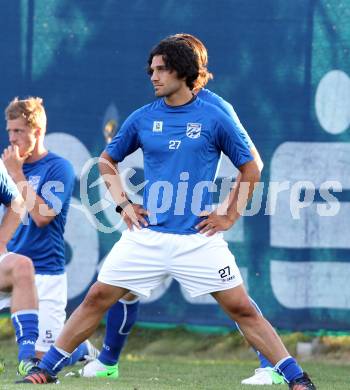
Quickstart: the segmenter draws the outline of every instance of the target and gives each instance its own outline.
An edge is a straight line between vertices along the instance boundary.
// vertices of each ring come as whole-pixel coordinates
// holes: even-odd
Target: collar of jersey
[[[186,103],[182,105],[174,106],[169,105],[165,103],[164,97],[162,100],[164,105],[169,108],[173,108],[175,109],[180,108],[191,105],[193,103],[197,100],[197,95],[193,95],[191,99]]]

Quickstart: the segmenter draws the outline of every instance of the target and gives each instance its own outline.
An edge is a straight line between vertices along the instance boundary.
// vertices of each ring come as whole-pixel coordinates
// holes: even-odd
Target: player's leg
[[[72,314],[64,326],[60,334],[55,343],[44,356],[38,367],[34,368],[20,383],[26,383],[41,384],[57,382],[57,373],[66,365],[75,349],[92,335],[102,319],[105,312],[112,304],[123,296],[127,292],[125,289],[105,284],[98,281],[91,287],[82,303]]]
[[[255,349],[254,350],[257,355],[260,362],[260,368],[272,368],[273,366],[273,364],[261,353]],[[252,304],[260,315],[263,315],[261,310],[257,303],[249,296],[249,298]],[[239,325],[236,322],[236,325],[239,331],[240,331]]]
[[[39,300],[39,336],[36,345],[36,356],[41,359],[43,356],[55,342],[60,333],[63,328],[66,319],[67,291],[67,278],[66,274],[62,274],[58,275],[36,275],[35,278]],[[66,365],[71,365],[80,360],[85,360],[85,356],[90,354],[90,350],[96,350],[87,340],[80,344],[71,355]],[[98,354],[96,353],[92,358],[93,358]]]
[[[98,377],[102,378],[106,377],[110,378],[117,379],[119,375],[119,364],[118,366],[119,357],[132,328],[136,321],[139,305],[139,297],[131,293],[127,293],[124,297],[114,304],[108,311],[106,321],[106,328],[103,346],[99,355],[96,359],[86,364],[82,370],[80,370],[81,375],[85,377]]]
[[[140,231],[124,232],[122,237],[107,257],[98,276],[98,281],[92,286],[83,302],[74,312],[65,325],[55,344],[44,357],[38,368],[25,378],[23,382],[38,384],[57,381],[56,375],[65,365],[72,352],[79,344],[90,336],[96,328],[107,310],[130,290],[141,296],[149,296],[151,291],[160,285],[165,276],[166,267],[163,263],[164,255],[160,249],[166,248],[166,240],[160,243],[158,234],[144,229]]]
[[[120,354],[132,327],[136,321],[139,304],[139,299],[137,295],[129,293],[110,308],[107,315],[106,329],[106,333],[103,347],[98,359],[87,364],[80,372],[82,376],[89,377],[103,377],[107,376],[116,379],[119,374],[118,362]],[[162,256],[162,251],[168,245],[160,245],[161,240],[166,240],[166,236],[146,229],[139,231],[123,233],[122,239],[113,248],[110,254],[105,261],[99,277],[101,276],[105,281],[112,283],[109,277],[104,276],[108,271],[108,260],[113,257],[122,256],[124,249],[135,254],[134,259],[130,261],[130,254],[127,255],[128,261],[123,265],[122,269],[132,271],[128,278],[134,279],[141,278],[145,284],[148,274],[153,287],[155,287],[154,282],[159,279],[159,274],[163,273],[162,263],[166,255]],[[143,269],[143,264],[139,264],[137,259],[141,259],[147,266],[141,274],[137,274],[134,270],[138,270]],[[151,290],[150,285],[147,285],[147,291]],[[161,259],[160,263],[157,259]]]
[[[171,275],[180,282],[193,298],[210,292],[222,307],[239,326],[248,342],[267,357],[290,384],[291,388],[302,390],[310,390],[315,388],[311,382],[288,352],[276,332],[265,318],[259,314],[252,304],[243,286],[243,281],[233,255],[228,249],[227,244],[220,233],[209,238],[198,234],[191,237],[185,237],[178,238],[179,244],[172,262]],[[295,387],[300,384],[300,388]]]
[[[282,376],[274,369],[274,365],[259,351],[252,347],[258,358],[260,362],[260,367],[256,369],[253,375],[247,378],[242,380],[241,384],[252,385],[263,385],[284,384],[285,382]],[[259,307],[255,301],[250,297],[249,298],[252,304],[260,315],[263,315]],[[241,331],[237,322],[236,321],[236,326],[239,332],[243,335],[242,331]]]
[[[34,268],[32,262],[29,258],[12,253],[8,253],[0,257],[0,290],[5,291],[11,291],[11,318],[15,330],[18,347],[19,373],[24,375],[28,369],[32,367],[32,365],[37,363],[35,359],[35,346],[38,336],[38,308],[37,293],[34,281]]]
[[[243,282],[238,268],[235,262],[234,257],[228,249],[227,244],[221,237],[221,235],[217,235],[210,237],[206,237],[198,234],[192,237],[183,236],[177,239],[181,241],[178,246],[179,250],[173,263],[173,275],[193,297],[222,290],[227,291],[236,288],[235,291],[241,291]],[[240,293],[244,301],[235,300],[235,304],[240,304],[244,310],[246,308],[250,318],[256,321],[259,319],[259,324],[263,323],[264,319],[251,303],[247,294]],[[267,338],[265,350],[260,350],[263,354],[266,349],[270,353],[269,345],[273,342]],[[273,355],[284,356],[287,352],[284,348]],[[242,326],[241,317],[237,322],[244,335],[246,336],[245,330]],[[256,347],[255,339],[253,339],[251,345]],[[246,337],[250,343],[250,338]],[[193,270],[196,270],[194,274]]]
[[[261,351],[275,364],[280,360],[288,356],[288,352],[280,341],[279,337],[264,317],[257,313],[257,312],[251,303],[242,283],[241,285],[225,290],[212,293],[213,297],[217,300],[220,305],[235,322],[237,322],[243,334],[249,343]]]
[[[232,319],[238,323],[244,335],[248,342],[261,352],[274,364],[276,369],[281,373],[289,384],[295,383],[295,386],[300,383],[300,390],[314,389],[315,387],[305,374],[294,358],[292,358],[279,337],[269,322],[257,312],[251,303],[243,285],[229,289],[212,293],[213,296]]]

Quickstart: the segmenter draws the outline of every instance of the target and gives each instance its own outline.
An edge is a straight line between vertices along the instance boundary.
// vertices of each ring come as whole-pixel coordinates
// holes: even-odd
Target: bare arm
[[[254,145],[250,150],[251,153],[257,165],[260,172],[262,172],[262,170],[264,166],[264,164],[258,151]]]
[[[141,225],[148,226],[147,221],[143,218],[149,213],[140,205],[128,203],[128,198],[120,177],[117,163],[105,152],[103,152],[100,157],[99,164],[99,171],[114,201],[118,205],[122,205],[123,209],[122,216],[129,229],[131,229],[133,225],[140,229]]]
[[[262,171],[264,165],[259,153],[255,147],[254,145],[250,150],[251,154],[252,154],[253,158],[257,165],[259,170],[260,175]],[[233,187],[233,191],[238,191],[239,189],[240,183],[242,180],[242,175],[240,171],[236,178],[235,182],[235,186]],[[229,198],[230,194],[229,194],[223,203],[223,207],[227,209],[228,205]],[[233,195],[234,194],[231,194],[231,198]],[[250,197],[248,200],[249,201]]]
[[[261,173],[262,170],[264,165],[259,153],[255,147],[254,145],[250,150],[251,154],[252,154],[253,158],[257,165],[260,173]],[[228,204],[230,197],[233,198],[234,194],[232,193],[227,195],[224,201],[218,207],[218,213],[219,215],[223,215],[227,213]],[[234,187],[233,187],[232,191],[238,191],[242,176],[241,172],[239,172],[236,178]]]
[[[254,160],[243,165],[239,168],[240,172],[239,176],[239,180],[231,191],[228,198],[227,215],[232,222],[231,227],[242,214],[248,202],[251,198],[256,184],[260,179],[260,171],[257,164]]]
[[[2,159],[6,167],[9,174],[12,178],[24,200],[25,206],[33,220],[38,227],[43,227],[49,224],[57,215],[55,211],[47,205],[43,199],[37,194],[24,175],[22,167],[26,156],[20,158],[17,146],[11,146],[4,150],[2,155]]]
[[[208,215],[206,219],[201,222],[197,225],[197,229],[202,233],[207,233],[208,237],[219,231],[224,231],[229,229],[238,219],[242,214],[247,204],[253,193],[255,184],[260,180],[260,171],[258,165],[255,160],[253,160],[239,167],[240,173],[236,184],[230,192],[226,200],[226,204],[224,207],[220,207],[216,210]]]

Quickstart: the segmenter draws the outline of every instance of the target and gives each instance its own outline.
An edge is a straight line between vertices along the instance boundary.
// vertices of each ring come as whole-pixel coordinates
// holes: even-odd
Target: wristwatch
[[[117,206],[116,205],[115,211],[120,214],[121,214],[121,213],[125,207],[129,204],[133,204],[134,203],[130,200],[127,200],[121,203]]]

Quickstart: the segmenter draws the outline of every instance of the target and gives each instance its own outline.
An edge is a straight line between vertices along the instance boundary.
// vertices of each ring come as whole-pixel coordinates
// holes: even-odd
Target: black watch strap
[[[121,203],[117,206],[116,205],[115,211],[120,214],[121,214],[121,213],[125,207],[129,204],[133,204],[134,203],[130,200],[127,200]]]

